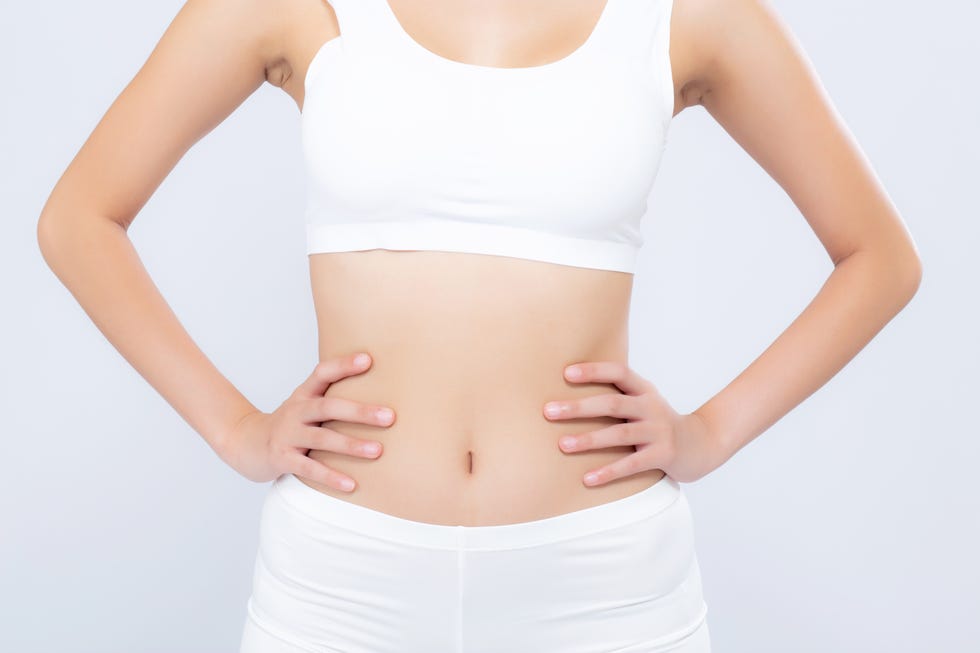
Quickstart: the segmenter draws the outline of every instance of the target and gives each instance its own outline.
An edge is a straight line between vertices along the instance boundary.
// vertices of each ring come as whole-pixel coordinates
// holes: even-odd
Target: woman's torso
[[[388,427],[336,421],[323,424],[341,433],[382,442],[384,452],[374,460],[314,449],[307,455],[355,479],[359,486],[351,494],[309,481],[316,489],[345,500],[408,519],[441,524],[487,525],[529,521],[596,505],[638,492],[662,478],[663,471],[651,470],[595,488],[583,485],[584,474],[635,451],[632,445],[565,454],[558,446],[559,436],[594,430],[623,421],[609,416],[549,421],[542,412],[545,402],[620,391],[612,384],[566,382],[563,367],[576,362],[601,360],[628,361],[627,324],[633,275],[496,256],[427,251],[401,252],[379,251],[318,254],[311,257],[311,279],[319,328],[321,360],[367,350],[374,364],[364,373],[342,379],[328,388],[326,395],[392,407],[396,420]]]
[[[633,277],[631,273],[558,264],[515,257],[440,251],[378,250],[314,253],[308,257],[322,360],[366,350],[374,360],[367,372],[339,380],[325,394],[393,408],[396,418],[388,428],[334,420],[323,425],[343,434],[382,442],[383,454],[373,459],[314,449],[307,455],[357,480],[357,490],[347,493],[303,478],[308,485],[334,497],[407,519],[449,525],[495,525],[539,519],[601,504],[639,492],[660,480],[664,473],[656,468],[590,488],[583,483],[584,475],[636,451],[632,445],[566,453],[558,447],[559,436],[597,430],[624,421],[610,416],[549,421],[543,414],[544,403],[621,391],[612,384],[572,383],[563,378],[564,367],[575,362],[607,360],[628,363],[628,321]],[[539,38],[537,54],[497,58],[499,66],[558,60],[580,45],[596,22],[604,0],[597,0],[577,18]],[[325,40],[341,33],[332,15],[322,28],[307,27],[293,57],[306,65]],[[284,88],[303,106],[303,70],[297,65],[285,74]],[[432,35],[425,44],[448,58],[471,61],[461,46],[439,45]],[[452,34],[460,21],[431,14],[431,34]],[[392,4],[406,28],[428,22],[407,14],[426,11]],[[469,39],[491,40],[492,29]],[[555,2],[555,15],[569,15]],[[526,53],[519,42],[510,50]]]

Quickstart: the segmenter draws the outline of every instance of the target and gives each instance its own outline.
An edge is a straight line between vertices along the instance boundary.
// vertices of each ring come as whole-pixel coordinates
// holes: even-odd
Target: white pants
[[[311,488],[287,473],[273,482],[262,509],[258,550],[240,653],[709,653],[710,641],[689,505],[680,485],[668,476],[647,489],[619,500],[544,519],[503,525],[479,526],[444,525],[408,520],[341,500]]]

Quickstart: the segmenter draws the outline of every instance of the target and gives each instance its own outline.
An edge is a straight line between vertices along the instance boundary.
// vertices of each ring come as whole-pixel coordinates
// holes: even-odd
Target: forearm
[[[919,279],[918,267],[910,257],[903,258],[867,251],[858,251],[840,262],[811,302],[770,346],[720,392],[694,411],[717,438],[724,462],[822,386],[840,370],[906,305],[917,290]]]
[[[216,368],[192,340],[150,278],[124,228],[111,220],[99,218],[64,220],[42,216],[38,231],[38,241],[45,261],[108,340],[137,371],[219,454],[224,435],[247,413],[256,409]]]

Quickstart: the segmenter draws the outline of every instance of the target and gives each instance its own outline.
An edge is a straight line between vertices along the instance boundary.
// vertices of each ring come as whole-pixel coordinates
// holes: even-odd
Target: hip
[[[314,651],[341,653],[436,651],[478,653],[503,650],[629,653],[706,653],[710,645],[690,508],[679,483],[666,476],[643,491],[590,508],[526,522],[488,526],[445,525],[408,520],[336,499],[312,489],[287,473],[273,483],[262,507],[259,543],[241,653]]]

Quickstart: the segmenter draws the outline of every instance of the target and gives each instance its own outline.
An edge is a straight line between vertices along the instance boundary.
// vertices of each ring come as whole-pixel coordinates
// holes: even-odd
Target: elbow
[[[855,261],[854,265],[862,268],[868,277],[867,282],[877,292],[884,292],[894,301],[899,310],[911,301],[920,288],[923,272],[922,260],[913,244],[897,248],[864,248],[856,250],[853,254],[841,258],[836,267],[850,260]]]
[[[902,308],[909,303],[918,291],[921,284],[922,274],[922,263],[920,258],[913,250],[899,255],[893,254],[879,259],[875,266],[875,275],[882,288],[888,287],[890,293]]]
[[[907,291],[910,299],[916,294],[921,284],[923,270],[923,266],[921,258],[914,250],[907,258],[906,266],[906,272],[903,277],[905,280]]]
[[[921,284],[922,274],[922,263],[920,257],[913,251],[899,256],[893,256],[889,258],[888,275],[891,279],[892,289],[892,294],[894,298],[896,313],[909,304],[918,291]]]
[[[63,258],[64,253],[69,250],[72,239],[77,240],[77,235],[73,237],[69,232],[68,223],[59,214],[44,212],[37,221],[36,230],[36,241],[43,260],[52,271],[57,271],[59,263]]]
[[[874,277],[876,286],[889,288],[907,302],[918,292],[923,277],[923,261],[914,242],[908,236],[898,240],[860,248],[851,253],[859,255],[855,259],[864,261],[870,266],[868,270]],[[842,258],[840,262],[852,257],[849,255]]]
[[[890,266],[900,288],[909,300],[916,294],[921,284],[923,269],[923,263],[915,244],[910,238],[906,238],[901,245],[892,252]]]
[[[52,267],[55,245],[59,232],[57,219],[53,217],[48,213],[42,213],[37,221],[36,228],[36,242],[43,259],[48,266]]]
[[[76,210],[71,212],[46,208],[38,218],[36,226],[36,240],[38,248],[46,264],[53,270],[59,261],[77,251],[80,243],[90,242],[94,232],[98,232],[107,226],[125,228],[114,221],[90,211]]]
[[[56,212],[44,211],[37,220],[36,231],[36,240],[42,259],[51,271],[60,278],[64,280],[65,268],[73,253],[77,252],[79,243],[87,241],[89,237],[79,231],[78,217]]]

